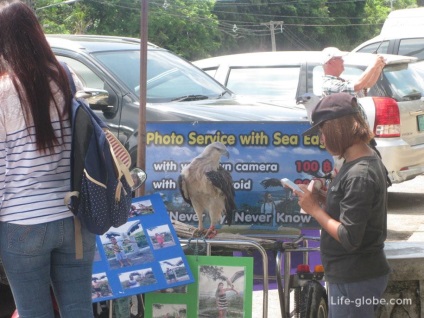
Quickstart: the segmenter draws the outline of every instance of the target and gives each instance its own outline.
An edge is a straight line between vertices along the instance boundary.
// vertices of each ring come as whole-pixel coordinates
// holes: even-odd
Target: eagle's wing
[[[215,187],[221,190],[224,195],[225,199],[225,205],[226,219],[228,224],[231,225],[233,216],[233,213],[236,208],[235,199],[235,191],[233,185],[233,181],[230,172],[229,172],[221,167],[219,167],[217,171],[210,171],[206,173],[208,179],[213,185]]]
[[[279,179],[273,178],[268,178],[261,181],[260,183],[266,190],[269,187],[282,187],[281,181]]]
[[[244,276],[244,270],[239,271],[235,272],[231,278],[230,279],[231,283],[233,283],[238,279]]]
[[[171,265],[169,266],[173,266],[175,265],[167,261],[162,262],[165,264]]]
[[[132,225],[127,231],[127,235],[129,235],[135,231],[140,228],[141,224],[140,223],[142,222],[138,221]]]
[[[180,175],[179,174],[178,180],[178,184],[182,197],[186,203],[188,203],[191,207],[192,205],[192,203],[188,194],[186,185],[185,184],[186,181],[185,180],[184,176]]]

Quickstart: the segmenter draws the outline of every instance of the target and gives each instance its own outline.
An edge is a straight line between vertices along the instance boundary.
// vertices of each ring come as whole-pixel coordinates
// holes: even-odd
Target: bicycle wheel
[[[326,290],[324,288],[319,282],[314,281],[310,281],[302,288],[301,292],[300,313],[300,318],[328,318],[328,307]]]

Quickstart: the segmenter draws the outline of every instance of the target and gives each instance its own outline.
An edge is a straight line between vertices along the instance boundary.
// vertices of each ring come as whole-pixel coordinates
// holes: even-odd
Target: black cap
[[[317,133],[319,129],[319,125],[328,120],[334,119],[354,114],[359,112],[359,108],[352,105],[353,101],[357,101],[355,97],[347,93],[336,93],[325,97],[321,99],[312,111],[311,118],[311,123],[312,127],[305,131],[302,135],[312,135]]]

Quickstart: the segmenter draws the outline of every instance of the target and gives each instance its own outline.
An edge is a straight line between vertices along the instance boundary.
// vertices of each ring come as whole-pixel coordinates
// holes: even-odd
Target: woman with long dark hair
[[[92,317],[91,290],[91,275],[95,244],[95,236],[82,227],[83,259],[76,259],[73,215],[64,204],[64,196],[70,189],[70,153],[71,141],[70,110],[72,97],[66,74],[51,49],[33,11],[25,4],[19,1],[0,1],[0,253],[20,317],[25,318],[54,318],[50,289],[51,285],[60,310],[61,318]]]

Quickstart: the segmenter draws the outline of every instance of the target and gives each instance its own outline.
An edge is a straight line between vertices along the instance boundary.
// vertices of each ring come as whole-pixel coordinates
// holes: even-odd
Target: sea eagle
[[[219,142],[215,142],[205,147],[202,153],[193,159],[190,164],[183,168],[178,179],[179,188],[182,196],[185,201],[192,206],[199,219],[198,230],[200,233],[204,232],[202,213],[207,210],[210,218],[210,228],[206,231],[205,236],[212,237],[216,234],[214,227],[219,221],[222,214],[226,214],[226,223],[231,226],[233,212],[236,208],[234,199],[235,195],[232,178],[230,172],[220,167],[220,159],[224,154],[229,159],[229,153],[225,145]]]

